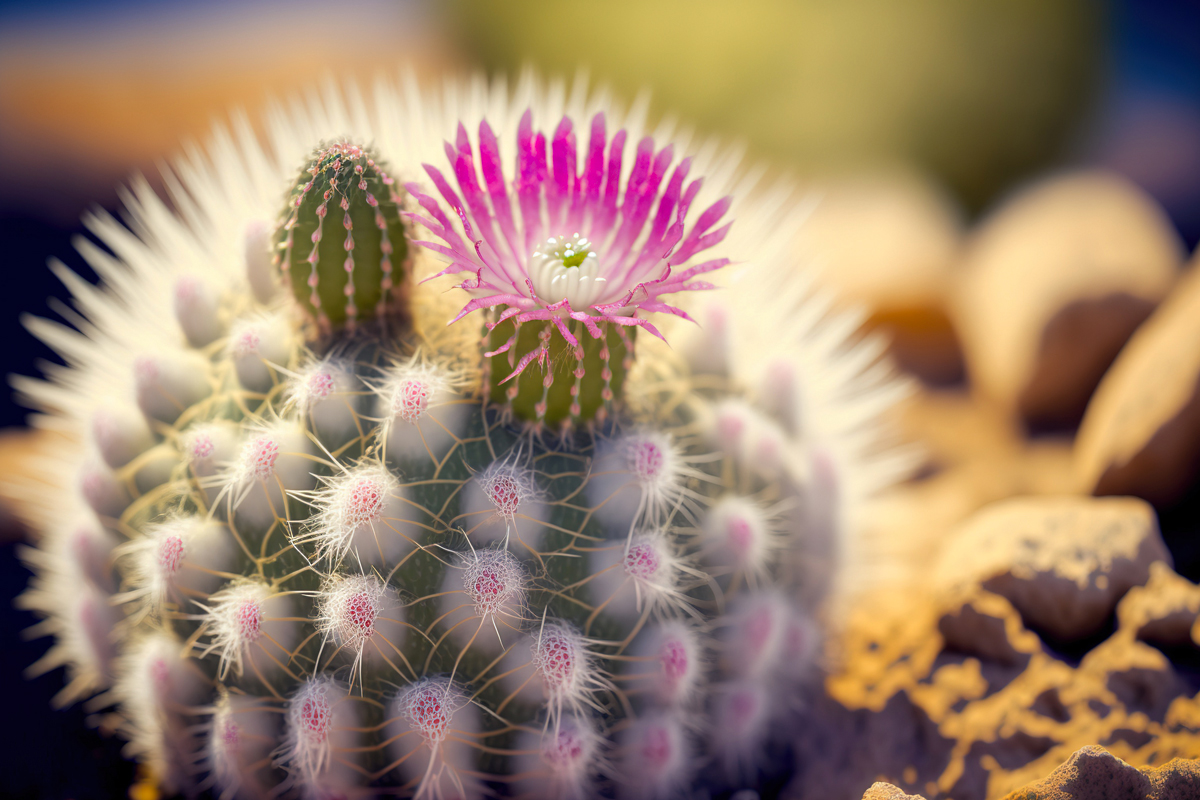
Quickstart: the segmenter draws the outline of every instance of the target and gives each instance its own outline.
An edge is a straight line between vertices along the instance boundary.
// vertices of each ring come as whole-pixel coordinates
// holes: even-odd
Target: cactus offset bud
[[[298,303],[326,330],[381,316],[398,307],[408,249],[399,213],[398,197],[392,179],[370,151],[349,142],[337,142],[317,149],[294,187],[275,237],[275,260]]]

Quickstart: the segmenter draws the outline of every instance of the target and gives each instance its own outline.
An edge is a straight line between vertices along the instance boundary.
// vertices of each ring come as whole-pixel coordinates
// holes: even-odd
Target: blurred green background
[[[971,209],[978,210],[1014,179],[1059,160],[1080,132],[1080,120],[1096,106],[1103,68],[1107,8],[1085,0],[852,0],[743,0],[737,4],[712,0],[614,0],[602,4],[545,0],[451,0],[448,20],[464,51],[491,70],[511,73],[532,62],[546,71],[571,74],[580,64],[628,98],[650,86],[656,111],[671,110],[703,130],[746,139],[753,154],[794,166],[802,173],[855,170],[899,162],[926,170],[941,179]]]

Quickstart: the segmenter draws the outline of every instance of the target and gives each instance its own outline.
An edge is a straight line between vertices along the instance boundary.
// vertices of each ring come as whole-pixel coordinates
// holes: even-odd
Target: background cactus
[[[217,135],[206,154],[179,164],[175,215],[141,183],[129,200],[136,236],[109,220],[92,221],[118,258],[87,252],[108,286],[100,291],[63,272],[83,314],[76,331],[35,319],[30,328],[60,350],[71,366],[18,388],[46,413],[38,419],[69,434],[41,462],[40,547],[27,555],[36,577],[23,599],[58,639],[43,665],[69,668],[65,702],[95,696],[166,790],[255,797],[281,791],[312,798],[377,794],[667,797],[702,780],[717,788],[757,784],[770,765],[760,757],[773,734],[797,719],[805,678],[815,673],[823,625],[833,619],[871,494],[907,469],[908,457],[891,447],[881,415],[902,393],[872,339],[850,342],[857,320],[831,313],[787,257],[791,236],[806,210],[787,187],[760,187],[730,156],[682,136],[656,152],[639,107],[624,114],[580,85],[569,95],[526,78],[512,93],[474,81],[432,96],[380,87],[373,112],[347,113],[334,92],[316,109],[273,113],[270,158],[247,130]],[[371,245],[354,240],[352,277],[326,280],[326,236],[313,263],[296,245],[322,175],[367,158],[354,142],[373,142],[408,188],[408,222],[394,215],[393,194],[357,183],[346,196],[347,231],[372,230]],[[658,295],[712,286],[692,279],[735,261],[749,264],[687,321],[655,328],[648,316],[687,318]],[[512,273],[556,258],[572,287],[561,297]],[[434,167],[424,168],[451,214],[421,184],[419,165],[437,160],[442,137],[464,201]],[[386,327],[343,324],[389,309],[389,298],[408,297],[407,322]],[[578,167],[572,119],[592,122],[588,154]],[[581,280],[608,275],[612,297],[581,291]],[[436,275],[466,271],[465,297]],[[282,219],[269,223],[289,185],[299,187]],[[504,176],[501,157],[516,142],[516,170]],[[316,286],[298,284],[301,263],[315,266]],[[592,238],[582,261],[561,246]],[[477,170],[467,128],[479,129]],[[559,126],[548,144],[533,124]],[[507,359],[515,392],[497,379]],[[626,139],[639,144],[622,167]],[[509,291],[492,279],[509,269]],[[610,141],[603,126],[624,120]],[[315,314],[322,336],[303,324]]]

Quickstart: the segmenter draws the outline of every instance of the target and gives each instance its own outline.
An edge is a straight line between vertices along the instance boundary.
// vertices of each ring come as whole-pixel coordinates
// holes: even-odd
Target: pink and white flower
[[[460,123],[455,144],[444,145],[459,191],[432,164],[423,166],[452,214],[414,182],[405,186],[426,213],[410,214],[441,242],[417,242],[450,260],[441,274],[469,274],[460,286],[473,296],[453,322],[476,310],[507,307],[490,326],[513,317],[517,323],[548,320],[578,355],[583,328],[595,339],[602,338],[604,324],[642,328],[663,338],[644,315],[659,311],[688,318],[684,311],[663,301],[664,294],[714,288],[699,276],[730,264],[729,258],[693,259],[723,241],[733,222],[718,226],[731,204],[730,196],[718,200],[689,222],[688,215],[703,179],[687,180],[692,158],[676,160],[673,144],[657,150],[651,136],[636,145],[632,166],[622,180],[627,134],[621,129],[609,141],[603,112],[593,116],[581,172],[574,121],[564,116],[550,138],[534,130],[531,110],[519,122],[514,179],[505,178],[498,139],[486,120],[479,125],[478,163],[466,128]],[[506,381],[521,373],[535,359],[545,366],[549,344],[544,338],[540,346],[523,355]],[[508,351],[516,342],[516,335],[488,356]]]

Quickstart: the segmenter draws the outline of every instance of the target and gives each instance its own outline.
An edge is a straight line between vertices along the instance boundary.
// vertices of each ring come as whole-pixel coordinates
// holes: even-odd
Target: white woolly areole
[[[429,747],[434,748],[443,742],[451,729],[455,712],[468,701],[461,688],[447,678],[432,677],[423,679],[402,690],[395,700],[394,712],[396,716],[401,716],[422,738]]]
[[[353,372],[353,365],[340,358],[327,357],[308,364],[298,372],[289,375],[285,390],[284,414],[294,412],[303,418],[311,420],[316,432],[329,447],[337,448],[348,435],[357,432],[355,421],[362,400],[357,394],[360,382]]]
[[[224,331],[220,314],[220,298],[218,293],[205,278],[195,274],[186,274],[177,279],[174,288],[174,300],[173,307],[179,326],[187,341],[192,347],[203,348],[221,336]]]
[[[114,551],[118,544],[117,535],[100,525],[91,514],[81,516],[73,523],[64,526],[43,538],[43,550],[53,556],[55,569],[75,580],[87,581],[99,589],[110,592],[114,589],[113,566]]]
[[[776,536],[765,510],[752,500],[734,495],[728,495],[718,501],[707,511],[701,525],[703,549],[706,558],[712,563],[747,572],[753,575],[760,575],[764,573],[778,544],[773,540]]]
[[[542,500],[532,471],[518,463],[519,456],[514,452],[493,462],[474,476],[464,489],[464,513],[454,521],[477,547],[502,539],[507,543],[510,538],[517,538],[526,549],[537,550],[540,546],[547,510]]]
[[[204,620],[208,641],[201,652],[202,656],[218,653],[218,678],[224,681],[230,671],[235,675],[242,675],[247,663],[256,674],[273,673],[289,660],[289,650],[298,637],[300,624],[282,619],[291,615],[292,604],[288,597],[278,594],[265,584],[249,580],[241,580],[211,596],[202,606],[205,610]]]
[[[244,433],[235,458],[212,480],[222,487],[216,505],[238,523],[261,529],[268,527],[277,519],[288,519],[285,491],[302,491],[310,489],[315,480],[312,474],[313,463],[310,459],[313,447],[299,424],[293,421],[282,420],[269,425],[252,427]]]
[[[360,674],[365,662],[372,664],[394,657],[403,643],[404,626],[401,617],[401,608],[393,590],[372,575],[332,576],[326,580],[318,594],[315,622],[318,632],[334,642],[337,652],[346,654],[352,662],[351,679]]]
[[[218,465],[227,463],[233,459],[238,450],[238,435],[237,426],[227,421],[216,421],[209,423],[202,423],[188,428],[181,436],[181,449],[184,461],[189,464],[197,477],[207,477],[216,473]]]
[[[547,703],[549,726],[556,731],[564,712],[582,713],[592,693],[608,685],[587,646],[588,640],[572,625],[560,622],[543,622],[532,643],[530,650],[530,661]]]
[[[194,351],[175,350],[141,355],[133,361],[133,373],[135,392],[138,406],[149,419],[171,424],[177,420],[182,412],[211,394],[209,361]]]
[[[128,551],[132,560],[133,582],[155,607],[167,601],[183,604],[191,598],[206,595],[217,587],[223,579],[218,573],[232,567],[235,545],[228,530],[221,524],[202,517],[186,516],[173,518],[148,528],[143,537],[121,546],[121,551]]]
[[[288,366],[295,345],[296,333],[290,320],[285,313],[268,315],[258,314],[236,321],[231,328],[228,339],[227,350],[241,386],[252,392],[266,392],[273,386],[280,369]]]
[[[753,768],[761,758],[763,744],[767,736],[774,709],[780,708],[779,698],[769,685],[757,680],[744,679],[716,686],[712,704],[712,723],[709,737],[712,749],[722,764],[729,779],[734,780],[750,778]]]
[[[108,465],[115,469],[122,467],[154,444],[154,438],[143,414],[136,408],[124,403],[113,402],[102,405],[92,415],[91,432],[97,451]]]
[[[519,609],[523,606],[525,595],[525,573],[518,560],[511,553],[503,550],[485,549],[474,552],[464,560],[462,571],[463,590],[471,601],[476,615],[482,618],[490,618],[514,608]]]
[[[275,765],[286,769],[306,796],[327,796],[339,791],[344,792],[359,781],[352,768],[335,758],[335,750],[351,747],[358,739],[351,729],[357,724],[357,716],[349,705],[346,687],[329,675],[319,674],[305,681],[288,700],[286,712],[286,732],[283,744],[276,752]],[[347,754],[341,758],[348,760],[353,757]]]
[[[110,468],[98,458],[92,457],[84,462],[79,469],[78,479],[79,493],[86,504],[100,517],[114,519],[118,518],[130,502],[129,491]]]
[[[316,558],[336,566],[347,560],[354,564],[381,566],[396,560],[413,547],[413,542],[420,533],[410,521],[403,518],[412,513],[404,501],[399,481],[385,466],[368,462],[331,478],[322,478],[326,486],[315,492],[297,494],[314,507],[316,513],[308,520],[302,533],[294,537],[295,544],[314,544]]]
[[[499,464],[490,466],[477,477],[478,485],[491,505],[496,515],[511,522],[522,509],[522,504],[536,493],[532,475],[529,471],[511,465]]]
[[[526,618],[526,598],[527,574],[517,558],[507,550],[487,548],[463,553],[457,564],[448,569],[442,583],[439,605],[442,612],[442,623],[459,645],[490,654],[496,653],[516,636]]]
[[[459,797],[472,798],[486,796],[478,778],[468,773],[479,771],[477,737],[483,727],[478,706],[471,703],[463,687],[443,675],[423,678],[399,691],[388,705],[388,721],[385,727],[389,750],[403,776],[416,784],[413,796],[421,798]]]
[[[338,645],[360,653],[367,643],[376,632],[376,621],[384,609],[387,588],[374,576],[356,575],[332,578],[326,582],[318,596],[317,618],[319,631],[332,636]]]
[[[377,387],[376,414],[382,421],[379,431],[379,439],[384,445],[387,455],[402,462],[427,459],[440,460],[461,434],[467,417],[473,411],[473,404],[464,401],[454,387],[461,379],[447,368],[414,357],[411,361],[390,367],[385,373],[382,383]]]
[[[517,741],[514,772],[521,777],[513,784],[516,795],[577,800],[595,795],[596,776],[601,766],[603,739],[589,719],[568,713],[559,722],[556,730],[548,728],[540,732],[523,731]]]
[[[660,431],[643,429],[600,444],[586,488],[588,499],[597,508],[596,515],[610,527],[631,530],[635,526],[654,527],[665,522],[670,513],[683,497],[687,468],[681,454],[669,435]]]
[[[667,713],[654,713],[635,720],[619,735],[617,747],[618,761],[617,773],[621,797],[656,800],[675,796],[690,771],[692,756],[683,726],[675,715]]]
[[[679,587],[683,561],[664,531],[636,534],[626,542],[619,542],[591,553],[589,557],[592,575],[588,583],[593,605],[602,606],[604,613],[626,622],[634,621],[647,608],[654,612],[662,612],[671,607],[678,609],[686,607],[687,602]]]
[[[208,733],[207,755],[212,778],[221,792],[220,797],[265,795],[268,789],[270,754],[276,746],[280,720],[275,708],[262,698],[224,692],[215,706]]]
[[[722,662],[730,676],[760,679],[771,675],[779,668],[787,640],[787,622],[795,612],[791,604],[779,593],[772,591],[761,591],[740,596],[731,603],[729,612],[721,622]]]
[[[151,766],[172,791],[188,790],[194,782],[194,764],[202,744],[196,735],[196,728],[185,712],[204,698],[207,681],[193,662],[183,656],[183,644],[168,634],[153,633],[132,644],[118,662],[113,694],[118,699],[131,741],[130,748]]]
[[[704,675],[703,651],[696,628],[680,620],[667,620],[648,625],[634,642],[630,652],[636,659],[628,664],[627,674],[637,676],[637,687],[646,687],[642,695],[649,705],[669,709],[683,709],[689,706],[696,697]]]

